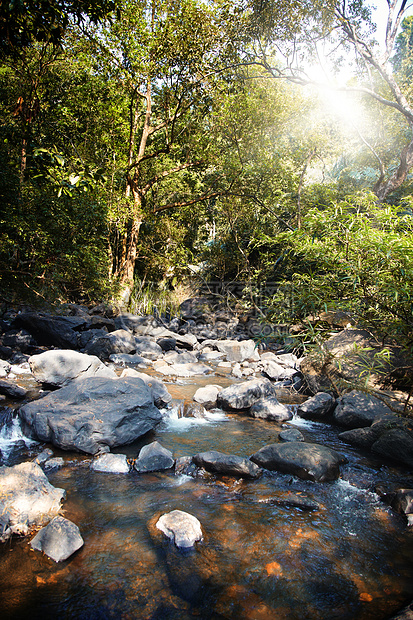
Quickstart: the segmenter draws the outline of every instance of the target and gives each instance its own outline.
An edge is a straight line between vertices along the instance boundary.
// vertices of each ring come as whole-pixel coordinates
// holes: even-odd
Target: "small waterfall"
[[[0,413],[0,458],[3,464],[7,462],[13,451],[17,448],[21,448],[23,445],[28,448],[38,443],[24,435],[22,431],[20,418],[14,416],[14,411],[8,408],[4,408]]]

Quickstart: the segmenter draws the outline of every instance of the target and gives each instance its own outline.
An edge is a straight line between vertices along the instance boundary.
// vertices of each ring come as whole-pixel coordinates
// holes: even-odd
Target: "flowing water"
[[[0,618],[5,619],[159,619],[316,620],[384,620],[413,598],[413,532],[406,527],[404,518],[384,506],[372,490],[377,483],[413,487],[413,477],[405,470],[384,465],[339,441],[337,428],[296,418],[291,422],[309,439],[335,448],[347,457],[349,463],[341,467],[341,479],[328,483],[312,483],[271,471],[255,482],[207,475],[196,478],[166,473],[116,475],[93,472],[89,469],[90,457],[54,451],[65,458],[65,467],[47,474],[52,484],[68,491],[63,514],[79,526],[86,545],[66,562],[56,563],[31,549],[27,539],[13,539],[0,549]],[[141,446],[155,438],[178,457],[210,449],[248,456],[264,445],[276,441],[280,427],[274,423],[215,411],[205,419],[178,418],[178,401],[154,434],[131,446],[117,450],[135,458]],[[159,516],[176,508],[194,514],[202,524],[205,539],[192,551],[182,552],[161,538],[154,525]],[[0,432],[0,449],[9,464],[25,459],[29,449],[32,457],[43,448],[23,441],[16,422]],[[197,386],[189,382],[167,386],[176,398],[189,400]],[[319,510],[300,510],[291,499],[311,499],[319,503]],[[17,445],[17,457],[11,449]]]

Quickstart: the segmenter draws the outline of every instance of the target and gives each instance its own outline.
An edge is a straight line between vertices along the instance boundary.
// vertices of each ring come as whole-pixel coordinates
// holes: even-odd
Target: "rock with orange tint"
[[[29,462],[9,467],[0,467],[0,542],[4,542],[14,534],[27,535],[32,528],[43,525],[59,512],[61,504],[66,494],[64,489],[56,488],[51,485],[40,466],[33,462]]]
[[[270,470],[274,470],[295,475],[302,479],[321,482],[335,480],[340,476],[339,464],[345,461],[336,451],[318,444],[312,444],[304,442],[287,442],[289,443],[272,444],[265,446],[251,456],[251,460],[260,466]]]
[[[265,568],[266,571],[268,576],[282,576],[283,572],[281,566],[278,562],[273,562],[266,565]]]

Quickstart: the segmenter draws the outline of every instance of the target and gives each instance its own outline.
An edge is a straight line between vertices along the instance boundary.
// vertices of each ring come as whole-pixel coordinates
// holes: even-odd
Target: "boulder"
[[[17,330],[17,329],[6,332],[2,338],[2,342],[3,346],[12,348],[13,350],[17,350],[22,352],[26,352],[30,347],[36,346],[37,343],[29,332],[23,329]]]
[[[198,342],[197,337],[193,334],[184,334],[176,333],[162,327],[158,327],[151,330],[150,335],[154,336],[157,340],[160,338],[173,338],[176,340],[177,346],[189,350],[193,350]]]
[[[134,353],[136,350],[136,345],[134,336],[129,332],[123,329],[118,329],[103,336],[99,336],[89,341],[84,350],[84,352],[90,355],[95,355],[101,359],[109,359],[110,355],[118,353]]]
[[[109,360],[116,365],[122,366],[133,365],[138,365],[146,368],[149,360],[137,354],[117,353],[119,354],[112,354],[109,356]]]
[[[379,420],[396,418],[395,416],[387,406],[387,405],[370,395],[359,391],[354,390],[349,393],[344,395],[337,400],[337,405],[334,411],[333,417],[335,422],[340,425],[350,428],[358,428],[370,426],[374,422]]]
[[[232,385],[220,391],[217,398],[217,405],[223,409],[230,410],[241,410],[249,408],[259,399],[265,397],[276,396],[275,389],[271,382],[267,379],[256,378],[237,384]]]
[[[160,337],[162,338],[158,338],[157,343],[161,348],[162,350],[166,352],[170,351],[175,350],[177,343],[176,339],[171,337]]]
[[[291,410],[287,407],[279,402],[275,396],[272,396],[260,399],[253,404],[249,411],[249,415],[255,418],[259,418],[279,422],[290,420],[293,416]]]
[[[153,368],[158,372],[166,376],[189,377],[197,375],[202,375],[209,374],[213,372],[211,368],[205,364],[199,363],[184,363],[182,364],[178,363],[170,365],[166,363],[162,360],[158,362],[154,363]]]
[[[182,548],[190,548],[194,546],[196,542],[201,541],[203,537],[201,525],[198,519],[191,514],[178,510],[171,511],[173,512],[162,515],[156,523],[156,528],[163,532],[169,539],[173,540],[176,546]]]
[[[12,399],[23,400],[28,394],[27,390],[10,381],[4,380],[0,380],[0,394],[8,397]]]
[[[14,320],[15,327],[23,327],[33,336],[39,345],[54,346],[65,349],[76,349],[78,345],[78,330],[87,323],[85,317],[69,317],[57,316],[27,312],[18,314]]]
[[[144,357],[151,359],[157,359],[162,356],[163,351],[161,347],[152,339],[146,336],[141,336],[139,337],[135,337],[136,352]]]
[[[290,442],[296,441],[300,442],[304,442],[306,440],[305,439],[302,433],[297,429],[289,428],[291,429],[286,429],[280,432],[279,434],[279,438],[281,441]]]
[[[73,450],[93,454],[117,446],[131,443],[155,427],[162,418],[160,411],[154,406],[151,391],[143,381],[137,378],[106,379],[100,376],[77,380],[37,401],[32,402],[20,408],[19,415],[23,421],[32,431],[38,439],[49,442],[65,450]]]
[[[156,441],[143,447],[140,451],[138,457],[135,462],[134,466],[136,470],[141,473],[171,469],[174,465],[174,461],[172,453]]]
[[[78,527],[72,522],[60,516],[58,516],[51,520],[49,524],[41,529],[31,541],[31,548],[42,552],[56,562],[64,561],[83,546],[84,542]]]
[[[111,378],[116,378],[116,373],[111,369],[104,365],[98,357],[92,356],[72,350],[52,350],[36,355],[29,357],[30,368],[37,381],[41,383],[57,387],[63,387],[75,379],[83,377],[90,377],[97,376]]]
[[[261,366],[263,371],[267,376],[269,378],[275,380],[280,380],[285,377],[283,376],[285,372],[286,368],[275,361],[271,359],[267,359],[261,362]]]
[[[297,409],[298,415],[304,418],[314,418],[318,419],[323,418],[331,414],[335,406],[336,402],[334,398],[331,394],[324,392],[320,392],[299,405]]]
[[[44,464],[44,469],[47,471],[52,469],[56,469],[60,468],[64,466],[64,459],[61,457],[55,457],[47,460]]]
[[[218,393],[223,389],[220,385],[211,384],[200,388],[195,392],[193,399],[196,402],[202,405],[206,408],[212,408],[216,406]]]
[[[217,340],[215,343],[218,350],[226,356],[227,361],[240,362],[250,359],[259,359],[256,353],[256,343],[252,340],[245,340],[241,341],[231,340]]]
[[[116,329],[126,330],[134,334],[145,335],[150,335],[151,330],[156,326],[156,322],[153,316],[141,316],[125,313],[118,315],[115,319],[115,323]]]
[[[371,449],[373,444],[378,438],[378,433],[371,427],[365,427],[361,428],[357,428],[348,430],[343,432],[339,434],[339,438],[343,441],[358,448],[367,450]]]
[[[146,385],[150,388],[155,405],[159,408],[164,408],[172,401],[172,397],[162,381],[153,376],[142,373],[130,368],[127,368],[122,372],[121,377],[132,377],[138,378],[144,381]]]
[[[411,518],[409,519],[409,515],[413,515],[413,489],[397,489],[393,495],[391,500],[390,505],[395,511],[408,517],[409,521],[409,525],[412,525]]]
[[[391,428],[381,433],[379,438],[372,444],[371,448],[372,452],[381,456],[398,462],[410,468],[413,468],[413,434],[412,432],[402,428]]]
[[[270,470],[276,470],[281,472],[295,475],[302,479],[322,482],[334,480],[339,477],[339,466],[343,461],[342,457],[335,451],[324,446],[302,442],[290,442],[286,443],[271,444],[264,447],[250,457],[252,461],[260,466]]]
[[[124,473],[128,473],[130,468],[125,454],[119,454],[107,453],[99,456],[92,461],[91,465],[91,469],[98,472],[110,473],[119,474]]]
[[[198,467],[202,467],[209,472],[230,476],[255,479],[261,475],[262,471],[260,467],[253,463],[248,459],[235,455],[230,455],[215,451],[209,451],[196,454],[193,457],[193,461]]]
[[[0,542],[4,542],[13,534],[27,535],[31,529],[43,525],[59,512],[62,501],[66,495],[63,489],[52,487],[40,466],[33,462],[26,462],[12,467],[0,466],[0,513],[3,526],[3,530],[0,536]]]
[[[177,364],[198,363],[198,358],[194,354],[189,351],[181,352],[174,351],[170,351],[165,354],[163,358],[164,361],[169,364]]]

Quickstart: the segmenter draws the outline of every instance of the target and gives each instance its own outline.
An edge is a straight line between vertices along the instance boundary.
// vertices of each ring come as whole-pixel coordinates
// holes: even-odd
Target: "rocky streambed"
[[[3,617],[132,618],[390,618],[413,598],[412,534],[409,528],[413,491],[410,423],[380,401],[356,390],[336,399],[331,390],[304,395],[306,378],[300,371],[300,360],[281,348],[270,351],[257,348],[249,332],[229,315],[209,324],[189,317],[161,323],[152,317],[106,316],[75,308],[73,316],[50,316],[24,312],[3,324],[1,374],[0,389],[4,396],[0,434],[0,500],[1,506],[0,595]]]

